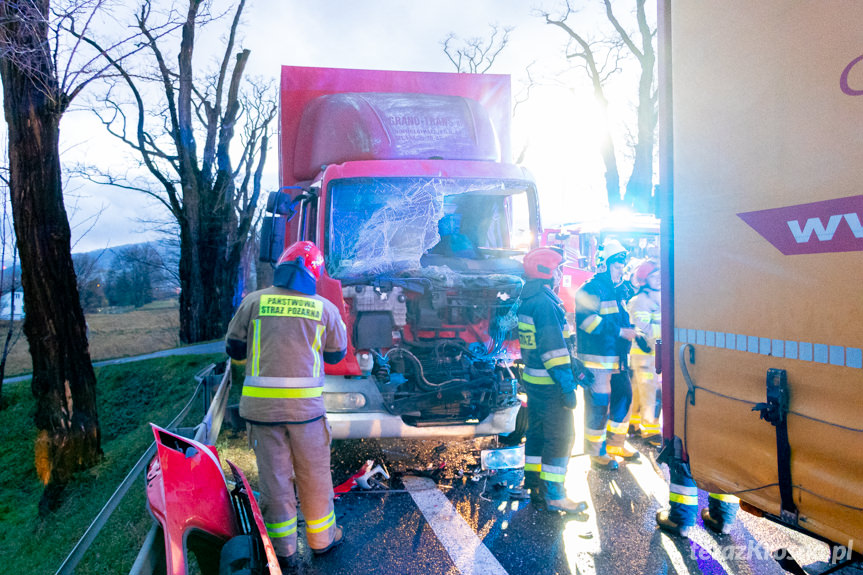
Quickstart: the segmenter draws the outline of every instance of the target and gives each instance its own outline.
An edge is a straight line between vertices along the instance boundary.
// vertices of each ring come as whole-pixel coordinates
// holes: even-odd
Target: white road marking
[[[733,560],[737,551],[745,552],[746,546],[731,545],[727,546],[719,542],[704,530],[698,529],[694,529],[690,535],[690,551],[691,557],[694,561],[698,553],[702,551],[710,555],[711,558],[719,564],[724,573],[732,573],[736,575],[747,575],[753,573],[749,566],[745,561],[735,563],[733,567],[729,560]],[[726,549],[731,553],[731,557],[725,557]],[[697,550],[692,546],[697,544],[702,550]]]
[[[677,575],[689,575],[690,573],[680,552],[667,534],[661,532],[660,537],[660,541],[674,570]]]
[[[574,501],[585,501],[588,505],[587,513],[588,517],[587,521],[567,521],[563,531],[564,552],[571,572],[581,575],[596,575],[594,556],[602,552],[602,543],[596,517],[597,510],[592,499],[587,478],[590,467],[590,458],[583,455],[570,459],[565,482],[567,496]]]
[[[431,479],[407,476],[402,478],[405,487],[422,513],[455,565],[462,575],[508,575],[506,571],[483,543],[472,528],[465,521]]]

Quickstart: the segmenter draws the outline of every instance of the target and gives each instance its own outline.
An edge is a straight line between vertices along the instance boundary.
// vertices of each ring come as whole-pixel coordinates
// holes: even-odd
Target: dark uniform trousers
[[[698,506],[698,489],[692,477],[689,464],[678,459],[670,463],[670,490],[669,497],[670,509],[668,518],[675,523],[683,527],[695,526]],[[736,496],[716,493],[708,493],[708,508],[710,515],[722,525],[730,525],[735,521],[739,505],[739,500]]]
[[[525,471],[525,487],[536,488],[543,484],[546,489],[546,497],[550,500],[560,500],[565,498],[564,480],[574,441],[574,420],[573,411],[563,406],[560,388],[556,385],[537,385],[525,383],[528,399],[528,428],[526,433],[525,454],[526,458]]]
[[[632,397],[632,388],[627,374],[604,369],[591,369],[595,379],[585,393],[585,453],[595,456],[606,456],[606,444],[619,447],[624,445],[628,427],[628,414]]]

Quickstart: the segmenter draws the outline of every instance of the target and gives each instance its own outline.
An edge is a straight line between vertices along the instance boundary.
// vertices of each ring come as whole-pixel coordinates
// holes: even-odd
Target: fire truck
[[[540,245],[557,247],[563,250],[565,260],[559,294],[568,313],[575,314],[575,295],[578,289],[597,272],[597,256],[605,240],[612,239],[620,241],[630,254],[630,265],[627,270],[626,278],[638,264],[649,259],[659,259],[659,219],[653,214],[643,214],[624,211],[612,211],[603,217],[583,221],[544,228],[541,235]]]

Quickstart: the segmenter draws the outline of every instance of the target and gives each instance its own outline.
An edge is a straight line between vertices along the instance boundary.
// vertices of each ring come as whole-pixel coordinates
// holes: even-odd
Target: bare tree
[[[657,118],[657,94],[655,78],[655,51],[653,45],[656,30],[649,25],[645,8],[645,0],[634,0],[636,33],[629,32],[621,23],[613,11],[611,0],[603,0],[606,16],[614,30],[614,35],[595,40],[575,30],[567,21],[578,12],[572,8],[570,0],[566,0],[565,7],[560,15],[553,16],[548,12],[540,12],[548,24],[562,29],[569,37],[566,58],[578,60],[592,83],[594,95],[603,113],[605,130],[600,145],[600,151],[605,167],[606,189],[610,208],[626,205],[642,212],[649,212],[651,196],[653,192],[653,160]],[[621,194],[620,175],[614,141],[608,117],[608,100],[605,94],[605,88],[609,78],[621,71],[621,58],[624,50],[639,63],[640,71],[637,95],[637,127],[633,145],[634,151],[633,167],[624,194]]]
[[[59,148],[59,126],[62,116],[76,96],[106,69],[95,55],[66,33],[71,29],[87,30],[100,15],[101,0],[60,0],[53,5],[47,0],[7,0],[0,2],[0,76],[3,86],[5,116],[9,135],[9,185],[16,237],[20,255],[22,285],[27,305],[24,329],[33,363],[32,391],[36,399],[35,421],[38,432],[35,447],[35,468],[45,487],[39,508],[42,515],[57,507],[62,491],[74,472],[94,465],[102,458],[101,437],[96,404],[96,383],[88,348],[84,316],[80,305],[70,247],[70,228],[64,204]],[[135,48],[122,39],[110,42],[112,49]]]
[[[488,72],[494,64],[499,56],[509,43],[510,35],[515,27],[501,27],[496,24],[491,24],[488,38],[476,37],[461,40],[453,33],[449,33],[441,43],[444,53],[459,73],[476,73],[480,74]],[[520,93],[515,95],[512,112],[513,117],[519,105],[527,101],[531,90],[536,84],[531,72],[532,63],[525,68],[525,75],[526,79]],[[521,163],[525,156],[530,142],[525,142],[517,155],[516,163]]]
[[[510,35],[514,27],[501,27],[496,24],[490,25],[491,31],[488,38],[474,37],[461,41],[461,47],[454,46],[460,39],[452,32],[441,42],[444,52],[459,73],[485,73],[490,69],[499,55],[509,43]]]
[[[120,84],[111,86],[103,108],[95,110],[110,133],[136,153],[148,178],[105,172],[94,173],[93,180],[141,192],[163,203],[176,222],[180,240],[180,340],[189,343],[221,338],[231,317],[242,251],[249,237],[257,206],[269,139],[269,129],[277,110],[274,87],[264,81],[246,80],[243,90],[244,70],[251,51],[243,49],[234,54],[238,27],[246,0],[237,3],[216,71],[202,75],[194,60],[196,34],[202,25],[219,18],[206,12],[210,5],[199,0],[189,0],[177,46],[168,48],[153,35],[153,4],[145,0],[136,16],[136,26],[145,39],[149,59],[117,63],[106,49],[102,51],[131,95],[131,105],[119,98]],[[231,152],[237,130],[241,126],[239,159],[234,163]],[[168,57],[168,50],[176,49],[176,59]]]
[[[157,291],[162,295],[155,299],[161,299],[170,292],[170,297],[176,296],[180,290],[180,233],[177,220],[169,214],[160,214],[155,217],[150,216],[135,218],[142,227],[154,232],[157,239],[150,242],[152,248],[153,260],[156,268],[153,272],[161,278]],[[93,180],[96,176],[92,166],[79,166],[78,172],[81,177]]]
[[[106,251],[99,252],[77,253],[72,255],[78,289],[82,307],[85,313],[94,311],[104,306],[103,279],[101,271],[97,265]]]
[[[114,251],[115,255],[114,264],[106,282],[106,295],[111,305],[131,305],[137,308],[154,300],[154,289],[162,279],[161,256],[152,245],[146,243],[126,246]]]

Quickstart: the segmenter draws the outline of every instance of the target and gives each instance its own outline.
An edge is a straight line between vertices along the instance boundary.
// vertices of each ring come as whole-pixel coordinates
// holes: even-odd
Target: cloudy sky
[[[456,70],[443,53],[441,42],[451,32],[459,38],[488,37],[491,24],[513,27],[510,43],[489,72],[513,76],[513,94],[519,94],[526,79],[525,68],[532,63],[531,74],[540,84],[532,89],[529,100],[519,106],[513,119],[513,153],[527,146],[524,164],[534,175],[538,184],[544,225],[577,220],[604,208],[603,169],[596,146],[597,114],[583,73],[572,72],[564,54],[567,37],[561,29],[547,25],[537,13],[538,9],[558,10],[561,3],[549,0],[438,0],[429,3],[412,0],[321,0],[301,2],[294,0],[248,0],[242,32],[242,46],[252,49],[247,73],[276,79],[281,65],[451,72]],[[152,239],[153,235],[140,220],[160,218],[160,208],[135,193],[72,183],[76,197],[68,200],[75,252]],[[66,115],[61,126],[64,161],[95,157],[114,166],[125,162],[118,148],[101,134],[101,129],[84,111]],[[572,24],[598,38],[604,19],[596,15],[596,0],[575,0],[583,12]],[[618,122],[631,112],[630,92],[633,88],[624,75],[611,90],[613,111]],[[200,65],[210,63],[203,50],[216,44],[226,26],[200,32]],[[272,144],[266,189],[277,189],[276,143]]]

